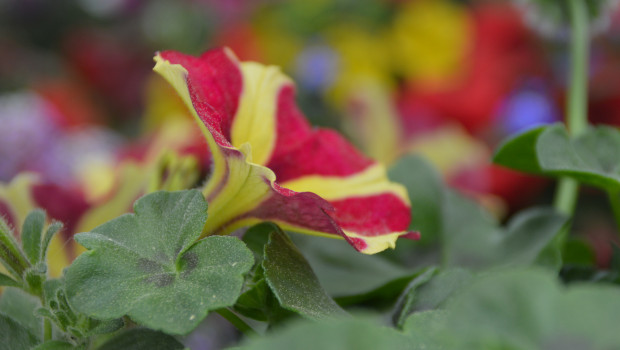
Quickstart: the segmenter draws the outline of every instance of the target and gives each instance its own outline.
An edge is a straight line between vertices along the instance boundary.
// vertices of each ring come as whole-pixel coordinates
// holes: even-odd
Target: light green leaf
[[[41,337],[43,333],[42,319],[36,316],[35,315],[35,310],[41,306],[40,302],[36,297],[32,296],[20,289],[16,288],[5,288],[0,297],[0,311],[25,327],[29,332],[37,337]]]
[[[308,321],[294,323],[283,329],[271,333],[264,337],[250,339],[239,349],[248,350],[262,350],[285,349],[308,350],[340,350],[344,349],[367,350],[385,349],[396,350],[401,350],[419,349],[415,345],[415,341],[405,336],[394,329],[379,325],[371,320],[349,318],[313,322]]]
[[[471,200],[460,195],[453,191],[447,191],[444,206],[443,251],[445,267],[456,267],[485,268],[508,265],[526,265],[534,262],[539,255],[566,222],[566,218],[549,208],[531,208],[517,214],[510,220],[505,228],[500,227],[495,218]]]
[[[454,268],[441,271],[434,269],[430,269],[424,274],[413,280],[404,291],[395,308],[394,321],[397,327],[402,327],[410,313],[436,309],[442,306],[453,294],[456,291],[468,282],[472,277],[472,273],[467,270],[459,268]]]
[[[571,141],[566,130],[561,124],[551,126],[539,128],[516,136],[503,143],[496,152],[494,158],[495,163],[517,170],[529,173],[557,177],[569,176],[583,183],[611,191],[620,191],[620,132],[616,128],[605,126],[592,127],[582,135]]]
[[[41,255],[42,232],[45,224],[46,216],[45,212],[39,208],[30,212],[27,216],[23,224],[21,235],[23,249],[31,264],[35,265],[40,261]]]
[[[405,331],[413,335],[424,332],[434,346],[449,349],[601,349],[614,349],[620,347],[620,335],[617,331],[616,322],[620,309],[620,289],[607,285],[582,285],[566,288],[560,284],[555,274],[547,270],[531,269],[501,269],[477,276],[449,300],[441,317],[437,318],[433,324],[421,324],[419,313],[414,313],[405,324]],[[433,311],[423,317],[432,315],[437,311]]]
[[[141,328],[135,328],[124,332],[109,340],[96,350],[116,350],[120,349],[127,350],[180,350],[185,348],[182,344],[173,337],[157,331]]]
[[[441,199],[443,191],[443,186],[440,175],[437,172],[426,160],[418,156],[411,155],[407,155],[399,159],[397,163],[389,169],[388,173],[390,180],[403,184],[407,189],[411,201],[412,219],[409,228],[411,230],[418,231],[422,233],[420,241],[413,242],[414,246],[418,246],[421,244],[428,244],[437,240],[442,230],[441,223]],[[398,242],[400,244],[402,240]]]
[[[213,236],[197,241],[206,220],[207,205],[201,193],[196,190],[174,192],[156,192],[140,198],[134,205],[135,214],[127,214],[106,223],[87,233],[77,234],[76,240],[90,250],[76,259],[66,272],[66,290],[71,305],[77,310],[94,318],[103,319],[118,318],[126,314],[139,323],[154,329],[173,334],[185,334],[197,326],[210,310],[233,305],[239,295],[243,281],[243,276],[253,265],[252,254],[239,239],[232,237]]]
[[[305,317],[317,320],[339,316],[346,314],[323,289],[309,264],[293,244],[285,233],[280,230],[276,225],[271,224],[271,231],[268,242],[264,247],[264,259],[262,264],[266,281],[282,307],[300,314]]]
[[[62,229],[63,225],[62,223],[58,221],[53,221],[48,227],[43,237],[43,239],[41,247],[41,256],[40,261],[46,261],[47,251],[50,243],[54,235],[60,231]]]
[[[28,329],[18,322],[4,313],[0,312],[0,334],[2,338],[0,342],[0,350],[29,349],[38,343],[37,337],[31,333]]]

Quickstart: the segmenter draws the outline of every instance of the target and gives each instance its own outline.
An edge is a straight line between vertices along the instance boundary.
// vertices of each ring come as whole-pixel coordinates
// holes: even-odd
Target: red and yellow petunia
[[[226,234],[243,227],[265,220],[273,221],[288,230],[323,236],[345,238],[357,251],[372,254],[394,246],[398,237],[417,238],[418,234],[407,231],[410,220],[410,205],[405,188],[388,180],[383,166],[362,155],[335,131],[311,127],[294,102],[295,88],[293,82],[276,67],[250,62],[239,62],[229,49],[217,49],[205,53],[198,58],[171,51],[157,53],[155,70],[173,86],[189,108],[206,138],[213,159],[212,174],[202,190],[209,204],[209,216],[202,235]]]

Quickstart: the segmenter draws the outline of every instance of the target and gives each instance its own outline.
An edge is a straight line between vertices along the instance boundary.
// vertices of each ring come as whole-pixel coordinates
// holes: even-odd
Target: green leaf
[[[28,329],[15,320],[4,313],[0,312],[0,334],[3,338],[0,342],[0,350],[30,349],[38,343],[37,337],[31,333]]]
[[[441,344],[441,336],[440,332],[444,330],[447,314],[444,310],[430,310],[413,313],[409,316],[403,326],[404,332],[413,340],[418,344],[417,349],[432,350],[450,350]]]
[[[45,212],[40,209],[35,209],[28,214],[23,224],[21,235],[22,245],[25,253],[32,265],[36,265],[40,260],[41,256],[42,232],[45,224],[46,216]]]
[[[493,161],[498,164],[527,173],[537,174],[541,174],[541,168],[537,160],[537,141],[543,132],[550,128],[562,128],[558,124],[550,126],[544,126],[531,129],[511,137],[506,140],[499,146],[494,155]]]
[[[262,264],[264,259],[264,248],[269,240],[269,236],[273,229],[273,224],[266,222],[250,227],[243,236],[243,241],[254,254],[255,258],[255,265],[251,271],[247,274],[242,293],[234,306],[235,310],[247,317],[261,321],[267,322],[271,325],[274,325],[295,314],[294,313],[281,307],[279,302],[271,290],[265,278]]]
[[[566,130],[561,124],[539,128],[516,136],[508,140],[499,147],[494,156],[495,163],[520,171],[554,177],[569,176],[583,183],[611,191],[620,191],[620,135],[620,131],[613,127],[601,126],[590,128],[583,134],[573,140],[570,139]]]
[[[446,349],[584,349],[614,349],[620,347],[620,335],[617,331],[616,320],[620,310],[620,288],[600,285],[582,285],[566,288],[560,284],[555,274],[547,270],[531,269],[502,269],[477,276],[449,300],[443,312],[443,316],[436,319],[434,324],[421,324],[419,314],[414,313],[405,324],[405,331],[415,334],[426,333],[435,347],[442,346]]]
[[[444,220],[443,245],[444,264],[448,267],[459,267],[484,268],[507,265],[526,265],[534,262],[540,254],[566,222],[566,218],[549,208],[531,208],[515,215],[509,222],[505,228],[501,228],[493,217],[481,207],[471,200],[451,191],[447,191],[444,207]]]
[[[415,273],[378,255],[371,255],[361,254],[353,249],[344,241],[332,239],[328,240],[302,235],[291,234],[291,238],[294,243],[303,253],[323,287],[329,295],[336,297],[345,297],[362,295],[371,293],[396,280],[414,275]],[[400,293],[400,289],[396,294]]]
[[[391,181],[398,182],[405,186],[410,197],[412,213],[412,221],[408,229],[421,232],[421,239],[415,243],[416,246],[436,241],[438,239],[442,229],[441,224],[441,200],[443,191],[443,187],[440,176],[437,172],[424,158],[413,155],[407,155],[399,159],[397,163],[389,169],[388,175]]]
[[[12,278],[2,273],[0,273],[0,286],[17,287],[19,287],[20,284]]]
[[[431,280],[434,275],[438,272],[438,268],[430,268],[415,278],[408,284],[403,293],[397,302],[395,307],[396,311],[393,318],[394,322],[398,327],[402,327],[403,324],[406,318],[411,312],[415,298],[417,288]]]
[[[31,266],[24,255],[15,239],[13,231],[9,226],[4,217],[0,214],[0,262],[7,270],[7,271],[17,279],[22,279],[25,270]]]
[[[394,322],[398,328],[402,327],[410,314],[422,311],[435,309],[439,307],[460,288],[468,282],[472,278],[472,274],[467,270],[459,268],[455,268],[442,271],[435,269],[430,269],[425,273],[412,281],[402,295],[395,308],[394,317]]]
[[[51,340],[40,344],[32,349],[33,350],[70,350],[83,349],[83,347],[76,347],[70,343],[65,342],[63,341],[55,340]]]
[[[272,224],[268,243],[264,246],[264,259],[262,264],[266,281],[280,303],[282,307],[300,314],[305,317],[317,320],[339,316],[346,314],[323,289],[310,266],[285,233],[280,230],[278,226]]]
[[[426,161],[416,156],[407,156],[402,158],[390,172],[392,180],[401,182],[406,186],[412,201],[412,229],[419,229],[427,244],[426,250],[415,247],[402,248],[400,241],[395,252],[403,251],[401,260],[408,264],[414,261],[411,256],[420,256],[414,266],[440,264],[446,267],[454,267],[487,268],[500,265],[526,265],[535,261],[562,226],[566,219],[549,209],[537,208],[518,213],[503,229],[492,214],[476,202],[459,194],[443,185],[436,172]],[[535,129],[527,133],[528,137],[533,137],[543,129]],[[513,150],[528,153],[526,146]],[[514,154],[515,158],[520,159],[518,155]]]
[[[103,319],[118,318],[126,314],[140,324],[172,334],[185,334],[197,326],[210,310],[233,305],[239,295],[243,282],[243,276],[253,265],[252,254],[239,239],[232,237],[213,236],[197,241],[206,220],[207,205],[201,193],[196,190],[174,192],[156,192],[140,198],[134,205],[135,214],[126,214],[97,227],[90,232],[76,235],[76,240],[90,250],[77,258],[66,271],[66,287],[68,298],[75,309],[94,318]]]
[[[180,350],[185,348],[182,344],[173,337],[157,331],[141,328],[135,328],[124,332],[117,336],[109,340],[96,350],[115,350],[119,349],[128,350]]]
[[[40,301],[35,297],[28,294],[23,290],[16,288],[5,288],[0,297],[0,312],[10,317],[14,320],[19,323],[32,334],[38,337],[42,336],[43,332],[42,321],[39,317],[35,316],[35,310],[41,306]]]
[[[63,225],[62,223],[58,221],[53,221],[48,227],[43,237],[43,239],[41,249],[41,256],[40,261],[46,261],[47,251],[50,243],[54,235],[62,229]]]
[[[365,318],[361,319],[348,318],[314,322],[307,321],[294,323],[283,329],[275,331],[264,337],[248,339],[240,348],[244,350],[263,350],[282,349],[313,350],[317,349],[326,350],[335,350],[348,349],[363,350],[392,349],[397,350],[416,349],[414,341],[395,330],[378,324]]]

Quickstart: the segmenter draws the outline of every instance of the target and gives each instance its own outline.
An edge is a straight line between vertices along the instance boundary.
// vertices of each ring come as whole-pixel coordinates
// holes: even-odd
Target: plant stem
[[[227,320],[246,336],[252,336],[257,335],[257,332],[244,321],[230,310],[226,308],[216,309],[216,312]]]
[[[47,341],[52,339],[52,326],[50,320],[46,318],[44,318],[44,341]]]
[[[589,40],[588,21],[588,12],[584,0],[568,0],[567,3],[571,24],[570,53],[570,65],[569,88],[566,108],[567,112],[567,125],[569,133],[573,139],[587,130],[587,103]],[[574,214],[579,186],[576,180],[566,178],[561,178],[558,184],[554,205],[558,211],[570,217]],[[570,227],[567,227],[557,238],[558,245],[562,247]]]

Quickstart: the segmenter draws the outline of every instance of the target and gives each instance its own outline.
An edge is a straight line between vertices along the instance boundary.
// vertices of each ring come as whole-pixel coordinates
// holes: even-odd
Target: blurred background
[[[298,83],[298,104],[313,124],[339,129],[366,154],[389,165],[405,153],[423,154],[437,169],[448,184],[483,204],[501,220],[516,210],[537,203],[549,203],[554,188],[549,181],[519,174],[490,164],[494,147],[507,137],[531,127],[562,120],[566,86],[567,52],[566,29],[540,21],[525,1],[387,0],[178,0],[80,0],[68,1],[26,0],[0,0],[0,181],[7,182],[23,171],[34,171],[56,187],[78,189],[78,203],[89,203],[101,198],[114,186],[116,165],[120,159],[144,157],[145,150],[169,120],[184,118],[185,109],[165,83],[152,72],[152,57],[157,50],[177,50],[197,55],[211,47],[229,46],[241,60],[252,60],[279,66]],[[590,122],[620,125],[620,14],[610,10],[595,25],[590,72]],[[615,230],[605,202],[595,190],[584,189],[585,203],[574,227],[598,253],[599,265],[609,264],[609,240]],[[200,158],[203,173],[208,173],[208,155],[202,144],[182,145]]]

